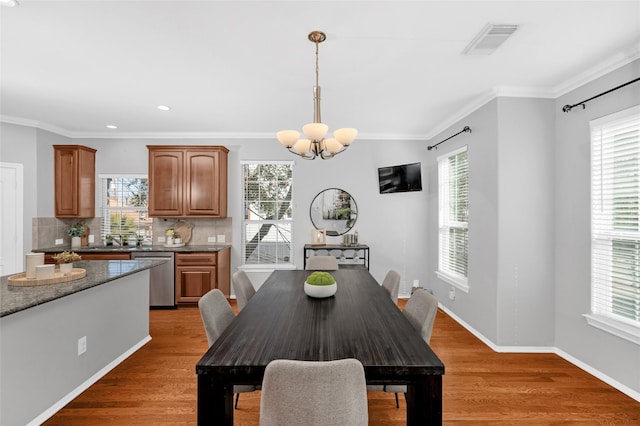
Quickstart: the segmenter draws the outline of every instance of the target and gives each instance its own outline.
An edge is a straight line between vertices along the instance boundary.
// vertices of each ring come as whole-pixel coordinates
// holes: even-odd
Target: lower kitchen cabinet
[[[201,296],[202,296],[212,289],[219,288],[228,298],[230,291],[230,261],[229,254],[230,250],[226,249],[218,252],[208,252],[176,253],[175,259],[176,269],[175,277],[176,299],[176,303],[197,303]]]

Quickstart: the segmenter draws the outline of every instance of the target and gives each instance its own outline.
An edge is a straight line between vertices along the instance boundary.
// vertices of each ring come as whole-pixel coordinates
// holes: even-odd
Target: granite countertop
[[[117,252],[169,252],[182,253],[197,252],[216,252],[231,248],[231,244],[217,244],[215,245],[186,245],[182,247],[167,247],[163,245],[143,246],[129,247],[131,246],[104,246],[100,245],[92,246],[84,246],[78,249],[72,250],[79,253],[88,252],[102,253]],[[60,245],[54,247],[33,249],[32,252],[57,253],[64,251],[72,251],[70,245]]]
[[[74,262],[74,268],[82,268],[86,270],[86,276],[80,279],[61,283],[32,286],[13,286],[8,284],[8,276],[0,277],[0,318],[60,298],[121,278],[166,262],[165,260],[139,259],[135,260],[82,261]]]

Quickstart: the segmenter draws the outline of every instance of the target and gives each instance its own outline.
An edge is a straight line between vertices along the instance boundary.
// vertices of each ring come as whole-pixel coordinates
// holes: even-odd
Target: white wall
[[[632,343],[588,325],[582,315],[590,312],[590,136],[589,121],[640,104],[640,83],[636,83],[589,102],[584,110],[579,107],[566,114],[561,111],[563,105],[576,103],[636,78],[640,75],[640,59],[558,98],[554,110],[556,123],[555,212],[555,302],[556,306],[555,321],[556,334],[555,343],[558,348],[640,393],[640,346]]]
[[[295,218],[294,231],[295,263],[298,268],[303,268],[302,247],[309,242],[312,226],[309,215],[309,207],[314,197],[323,189],[334,187],[346,190],[355,198],[358,208],[358,219],[351,232],[358,231],[361,243],[369,245],[371,254],[371,273],[381,282],[388,269],[397,269],[402,276],[401,294],[408,295],[414,279],[418,279],[423,286],[428,280],[424,247],[426,241],[427,219],[427,191],[399,194],[379,194],[377,167],[422,161],[426,158],[426,142],[396,141],[372,141],[357,139],[346,152],[330,160],[304,160],[286,151],[275,138],[266,140],[164,139],[160,140],[128,139],[74,139],[73,143],[96,148],[96,173],[111,173],[148,174],[147,145],[223,145],[229,149],[228,217],[233,218],[232,272],[240,265],[241,213],[241,187],[240,160],[295,160],[293,204]],[[42,147],[45,151],[39,161],[53,164],[53,153]],[[264,276],[253,275],[252,279],[259,285]],[[45,203],[53,204],[52,194],[44,194],[48,199]],[[330,241],[340,241],[339,237],[329,237]],[[428,184],[423,170],[424,185]]]

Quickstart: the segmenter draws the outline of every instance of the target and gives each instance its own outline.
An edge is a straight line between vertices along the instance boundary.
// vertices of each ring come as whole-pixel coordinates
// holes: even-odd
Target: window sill
[[[271,273],[275,270],[295,270],[296,266],[292,264],[245,264],[247,265],[242,265],[237,268],[246,272],[267,272]]]
[[[467,282],[467,279],[462,279],[440,271],[435,271],[436,276],[447,283],[457,288],[465,293],[469,293],[470,288]]]
[[[598,315],[590,314],[583,314],[588,324],[592,326],[614,335],[629,341],[638,345],[640,345],[640,328],[618,321]]]

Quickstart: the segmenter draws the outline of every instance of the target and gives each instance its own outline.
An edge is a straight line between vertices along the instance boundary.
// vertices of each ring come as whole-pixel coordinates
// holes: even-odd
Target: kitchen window
[[[469,292],[468,281],[468,227],[469,199],[468,152],[466,146],[438,158],[439,186],[439,241],[438,270],[435,274],[442,280],[466,292]]]
[[[271,268],[284,266],[291,267],[293,263],[292,229],[293,225],[292,186],[294,161],[276,162],[242,161],[243,196],[242,243],[242,258],[241,262],[243,266],[267,266]]]
[[[591,122],[591,254],[591,314],[586,316],[590,324],[631,341],[640,344],[640,105],[596,120]]]
[[[103,241],[107,235],[112,235],[117,243],[134,235],[140,239],[152,239],[152,218],[148,218],[148,180],[146,175],[100,175],[99,177],[101,185],[100,198],[102,202],[102,235]]]

